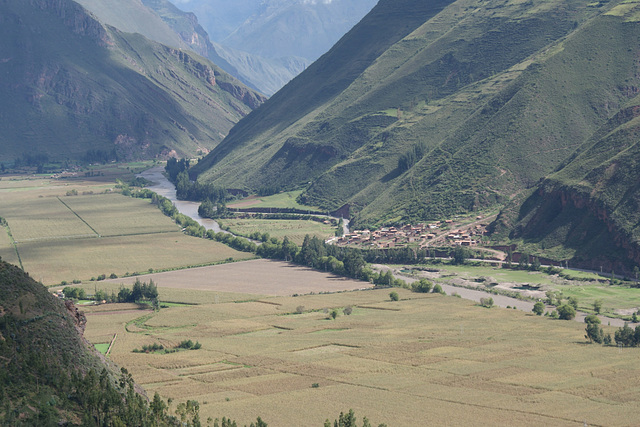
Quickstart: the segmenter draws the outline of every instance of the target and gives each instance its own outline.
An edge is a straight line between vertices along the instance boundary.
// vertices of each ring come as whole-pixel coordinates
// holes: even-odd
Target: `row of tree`
[[[104,301],[116,303],[123,303],[128,302],[133,303],[143,301],[157,301],[158,295],[157,287],[151,278],[148,284],[137,279],[131,289],[121,286],[117,295],[114,290],[110,294],[105,290],[96,290],[92,298],[97,301]],[[67,286],[63,290],[65,298],[80,299],[87,299],[88,296],[84,288]]]

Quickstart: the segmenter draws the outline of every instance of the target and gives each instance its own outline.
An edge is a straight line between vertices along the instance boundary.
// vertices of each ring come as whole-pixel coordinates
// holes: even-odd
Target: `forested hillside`
[[[3,147],[0,160],[9,161],[26,153],[54,160],[128,160],[162,157],[175,153],[179,155],[193,155],[200,151],[206,152],[219,143],[234,124],[264,100],[263,96],[249,89],[208,61],[194,54],[153,42],[139,35],[124,33],[99,22],[80,5],[70,0],[35,0],[31,2],[11,0],[0,3],[0,33],[4,41],[0,49],[0,141]]]
[[[106,365],[82,337],[86,320],[82,314],[77,311],[72,303],[67,304],[51,295],[42,285],[37,283],[19,268],[0,261],[0,365],[0,425],[36,425],[43,426],[56,425],[60,422],[76,425],[94,425],[102,420],[106,423],[122,422],[129,424],[152,419],[145,399],[133,391],[133,383],[128,375],[122,376]]]

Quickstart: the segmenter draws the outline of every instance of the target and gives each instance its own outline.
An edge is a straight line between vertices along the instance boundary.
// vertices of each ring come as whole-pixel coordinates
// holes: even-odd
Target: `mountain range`
[[[94,157],[123,160],[160,157],[171,155],[194,155],[198,152],[206,152],[219,143],[234,124],[265,100],[264,96],[250,89],[209,61],[188,50],[159,44],[140,35],[123,32],[103,23],[77,3],[70,0],[36,0],[30,1],[8,0],[0,3],[0,33],[4,42],[0,48],[0,142],[3,148],[1,156],[4,162],[29,152],[55,160],[90,160]]]
[[[604,240],[617,249],[615,259],[638,263],[637,168],[634,155],[640,73],[638,54],[640,7],[636,2],[610,1],[587,3],[578,0],[558,1],[443,0],[427,2],[414,0],[382,1],[328,52],[262,106],[238,123],[223,142],[191,171],[193,179],[256,192],[266,183],[285,189],[304,188],[301,201],[330,211],[348,205],[356,224],[364,227],[441,218],[468,212],[490,212],[507,206],[494,227],[497,235],[507,236],[547,252],[566,244],[574,247],[566,254],[582,262],[593,255],[586,247],[602,247]]]
[[[241,0],[231,2],[221,0],[175,0],[176,6],[195,13],[219,54],[242,74],[249,81],[266,94],[271,95],[332,47],[338,39],[348,31],[376,4],[377,0]],[[151,4],[157,0],[144,0],[145,4]]]

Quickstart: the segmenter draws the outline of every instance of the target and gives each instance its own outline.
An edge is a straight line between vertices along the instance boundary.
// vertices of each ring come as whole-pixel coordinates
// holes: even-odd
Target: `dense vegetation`
[[[224,202],[228,199],[228,195],[225,189],[217,187],[212,184],[203,184],[199,182],[190,181],[188,173],[190,164],[189,160],[185,159],[178,160],[174,158],[170,158],[167,162],[165,169],[168,175],[169,180],[176,186],[176,197],[181,200],[202,201],[208,201],[209,203]]]
[[[73,307],[52,296],[42,285],[37,283],[19,268],[0,261],[0,373],[0,423],[4,425],[56,425],[60,422],[90,426],[107,425],[159,425],[175,425],[175,419],[166,415],[166,405],[157,396],[151,404],[135,390],[133,379],[124,369],[117,373],[102,363],[96,353],[91,351],[79,332],[83,330],[85,319]]]

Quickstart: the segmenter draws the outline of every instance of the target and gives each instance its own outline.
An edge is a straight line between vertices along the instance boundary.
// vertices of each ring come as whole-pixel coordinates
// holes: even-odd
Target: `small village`
[[[430,223],[422,223],[415,225],[408,224],[403,226],[382,228],[374,231],[368,230],[356,230],[332,241],[341,246],[353,246],[372,249],[383,249],[409,247],[417,247],[421,249],[432,247],[453,246],[462,246],[471,247],[476,246],[481,242],[481,238],[486,234],[487,223],[482,221],[483,216],[477,216],[471,224],[461,225],[453,220],[438,221]]]

